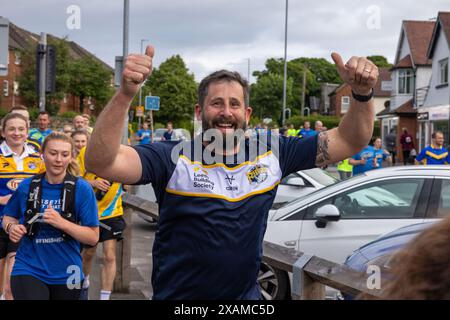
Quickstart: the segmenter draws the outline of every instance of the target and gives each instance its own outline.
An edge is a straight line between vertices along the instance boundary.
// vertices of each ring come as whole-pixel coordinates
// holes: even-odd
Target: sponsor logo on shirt
[[[249,170],[246,175],[250,183],[257,183],[259,184],[263,182],[267,179],[268,175],[268,167],[260,164],[257,164]]]
[[[11,164],[7,162],[3,162],[2,165],[3,168],[5,168],[9,166]]]
[[[208,172],[205,170],[199,167],[195,167],[194,170],[194,176],[193,178],[194,182],[193,187],[196,188],[206,189],[210,190],[214,190],[214,182],[210,180],[208,176]]]
[[[9,180],[7,184],[7,188],[11,190],[12,191],[16,191],[18,187],[18,185],[24,180],[22,179],[12,179],[10,180]]]
[[[225,180],[227,181],[229,185],[226,188],[226,190],[231,191],[237,191],[238,189],[238,187],[234,185],[233,187],[233,181],[234,183],[235,179],[233,175],[230,176],[228,175],[227,174]]]

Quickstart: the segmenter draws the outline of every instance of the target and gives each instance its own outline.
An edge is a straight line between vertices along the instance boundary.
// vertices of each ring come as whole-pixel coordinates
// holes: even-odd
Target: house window
[[[444,59],[439,61],[439,84],[447,84],[448,82],[448,58]]]
[[[6,98],[9,94],[9,84],[8,80],[4,80],[3,83],[3,94]]]
[[[19,94],[19,83],[18,81],[14,81],[14,83],[13,94],[16,96],[20,95]]]
[[[413,74],[412,70],[399,70],[398,87],[398,93],[401,94],[411,94],[413,90]]]
[[[342,96],[341,101],[341,113],[344,113],[348,112],[350,104],[350,97],[348,96]]]
[[[15,63],[16,65],[20,65],[21,63],[21,56],[19,52],[15,52]]]

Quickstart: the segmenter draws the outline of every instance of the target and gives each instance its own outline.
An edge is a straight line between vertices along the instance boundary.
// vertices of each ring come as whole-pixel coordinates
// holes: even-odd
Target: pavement
[[[153,294],[151,284],[152,254],[152,250],[156,226],[140,218],[137,214],[133,214],[131,223],[128,227],[132,227],[132,245],[131,270],[130,293],[118,293],[114,292],[111,296],[111,300],[149,300]],[[98,300],[100,295],[100,278],[102,259],[102,245],[100,244],[97,249],[97,255],[95,260],[90,278],[89,300]]]

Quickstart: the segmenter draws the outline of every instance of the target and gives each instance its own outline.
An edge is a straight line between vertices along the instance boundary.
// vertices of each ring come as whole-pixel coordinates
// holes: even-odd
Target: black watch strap
[[[369,95],[360,95],[356,94],[352,89],[352,95],[354,99],[360,102],[367,102],[372,99],[374,94],[374,90],[372,88],[371,91]]]

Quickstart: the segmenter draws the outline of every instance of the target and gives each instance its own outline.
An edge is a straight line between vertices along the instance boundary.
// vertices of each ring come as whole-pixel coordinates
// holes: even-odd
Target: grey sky
[[[155,62],[156,66],[171,55],[180,54],[198,81],[208,73],[220,68],[234,69],[247,76],[247,59],[250,59],[251,71],[262,70],[266,59],[270,57],[284,57],[284,24],[285,0],[150,0],[130,0],[130,52],[138,52],[140,48],[140,39],[149,38],[156,49]],[[304,56],[313,57],[323,57],[331,61],[330,52],[335,51],[341,53],[345,61],[353,55],[366,55],[381,54],[393,61],[402,20],[428,20],[437,16],[437,11],[450,11],[450,2],[446,0],[413,1],[409,0],[383,0],[379,1],[355,0],[332,1],[304,0],[289,0],[288,59]],[[0,14],[19,26],[36,33],[47,32],[61,37],[67,36],[112,66],[114,65],[114,56],[122,54],[122,40],[123,0],[101,0],[16,0],[12,1],[0,0]],[[66,11],[71,4],[81,8],[81,30],[70,30],[65,26],[69,15]]]

